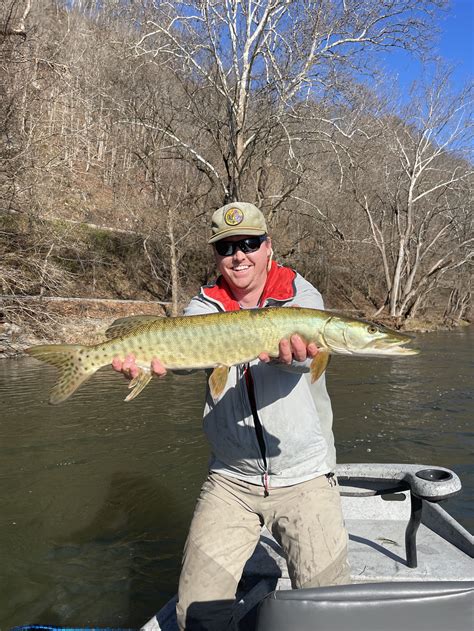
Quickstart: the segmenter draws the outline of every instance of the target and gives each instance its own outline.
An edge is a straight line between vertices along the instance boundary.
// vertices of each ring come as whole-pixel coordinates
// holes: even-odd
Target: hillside
[[[306,13],[304,3],[275,2],[274,9],[283,16],[275,25],[267,11],[256,11],[251,19],[237,3],[235,15],[225,14],[222,2],[205,11],[206,3],[197,3],[192,17],[182,3],[121,3],[9,0],[0,7],[0,245],[1,323],[24,339],[61,339],[79,325],[79,336],[89,329],[82,315],[98,320],[113,318],[115,311],[161,302],[170,315],[178,312],[200,285],[214,278],[213,255],[207,244],[211,212],[229,201],[244,200],[256,203],[266,217],[277,260],[298,270],[322,292],[327,307],[383,320],[404,328],[450,325],[471,319],[472,205],[474,191],[472,104],[469,87],[451,88],[449,68],[437,67],[401,99],[378,67],[380,51],[396,47],[417,55],[431,46],[435,20],[429,9],[423,22],[416,18],[434,0],[393,0],[385,12],[376,0],[345,10],[345,3],[328,1],[331,21],[320,12]],[[144,301],[127,307],[89,300]],[[51,297],[89,299],[84,310],[78,301],[51,301]],[[346,36],[333,41],[334,23]],[[243,33],[234,47],[228,46],[234,32]],[[161,24],[160,33],[148,30],[151,23]]]

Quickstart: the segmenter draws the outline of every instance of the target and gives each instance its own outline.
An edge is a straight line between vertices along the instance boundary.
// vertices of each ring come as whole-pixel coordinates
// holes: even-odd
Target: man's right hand
[[[132,379],[139,375],[140,369],[136,364],[136,360],[134,354],[130,353],[123,360],[119,357],[113,357],[112,364],[113,369],[123,374],[128,379]],[[159,377],[164,377],[167,373],[166,369],[159,359],[153,357],[150,368],[152,373]]]

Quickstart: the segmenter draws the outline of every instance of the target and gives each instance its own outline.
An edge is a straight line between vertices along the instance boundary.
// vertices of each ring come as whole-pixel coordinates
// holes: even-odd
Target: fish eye
[[[377,326],[373,325],[369,325],[367,329],[368,333],[373,334],[377,333],[378,331],[379,330]]]

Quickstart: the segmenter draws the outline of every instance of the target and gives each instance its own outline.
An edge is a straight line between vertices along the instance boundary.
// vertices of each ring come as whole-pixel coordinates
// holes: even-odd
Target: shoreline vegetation
[[[206,225],[198,238],[203,247],[195,251],[191,248],[183,251],[175,270],[159,231],[145,235],[138,232],[67,219],[37,217],[19,212],[0,215],[0,358],[21,357],[28,346],[44,343],[70,343],[93,344],[103,340],[105,331],[115,319],[140,314],[155,314],[160,317],[178,315],[200,286],[214,280],[214,263],[211,248],[206,245]],[[327,308],[350,316],[377,322],[393,328],[415,333],[452,329],[470,324],[470,301],[457,300],[458,296],[450,286],[440,285],[434,299],[412,317],[394,317],[378,307],[383,303],[383,294],[375,288],[371,289],[372,278],[367,276],[369,286],[365,287],[350,275],[353,260],[334,254],[335,270],[328,267],[324,251],[318,251],[315,260],[282,250],[276,245],[276,260],[299,271],[322,292]],[[276,244],[284,236],[277,229]]]

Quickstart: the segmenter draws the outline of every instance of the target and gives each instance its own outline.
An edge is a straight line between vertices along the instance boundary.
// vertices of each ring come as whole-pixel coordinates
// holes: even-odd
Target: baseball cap
[[[215,211],[212,217],[211,232],[212,233],[208,243],[212,243],[231,236],[240,235],[252,235],[259,236],[267,233],[267,227],[265,219],[262,213],[255,205],[245,202],[232,202],[222,207]]]

